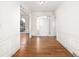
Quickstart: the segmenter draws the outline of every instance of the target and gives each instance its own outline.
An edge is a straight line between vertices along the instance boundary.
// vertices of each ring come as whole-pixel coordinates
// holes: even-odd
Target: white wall
[[[50,36],[56,36],[56,24],[55,26],[56,21],[54,17],[54,15],[50,17],[50,22],[49,20],[50,25],[49,29],[50,27]]]
[[[65,47],[72,53],[75,53],[78,57],[79,55],[79,2],[71,2],[67,1],[69,2],[63,2],[61,6],[59,6],[59,7],[56,11],[56,32],[57,40],[61,42],[61,44]]]
[[[31,20],[31,32],[33,36],[37,36],[37,31],[38,33],[37,29],[36,24],[37,17],[42,16],[49,16],[50,18],[50,26],[51,24],[50,29],[50,34],[47,36],[55,36],[55,33],[54,24],[52,24],[54,21],[53,13],[51,12],[32,12],[32,13],[31,17],[32,15]],[[45,28],[45,30],[46,30],[46,29]]]
[[[19,5],[15,2],[0,2],[0,55],[1,57],[5,56],[3,57],[8,56],[12,56],[20,47],[20,41],[19,34],[20,30],[19,32],[20,22],[20,9]]]

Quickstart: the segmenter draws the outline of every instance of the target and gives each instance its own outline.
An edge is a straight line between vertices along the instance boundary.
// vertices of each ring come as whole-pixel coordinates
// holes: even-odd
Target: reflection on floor
[[[28,56],[33,57],[38,57],[36,56],[43,57],[51,57],[49,56],[56,57],[67,57],[65,56],[70,57],[72,56],[71,53],[70,53],[57,41],[55,37],[50,36],[49,38],[49,36],[43,37],[45,36],[39,37],[33,36],[32,39],[30,39],[28,38],[28,34],[21,34],[21,46],[20,50],[18,50],[14,56],[15,57],[24,57],[26,56],[30,57]]]

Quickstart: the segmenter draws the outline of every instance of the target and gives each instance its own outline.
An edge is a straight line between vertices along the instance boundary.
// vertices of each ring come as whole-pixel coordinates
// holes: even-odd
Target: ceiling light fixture
[[[39,5],[40,4],[41,5],[45,5],[46,3],[46,1],[40,1]]]

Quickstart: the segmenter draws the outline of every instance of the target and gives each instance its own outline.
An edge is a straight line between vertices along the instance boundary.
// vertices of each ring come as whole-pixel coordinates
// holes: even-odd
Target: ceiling
[[[21,4],[24,8],[28,7],[31,11],[52,11],[56,9],[62,2],[63,1],[23,1],[25,2],[21,2]],[[45,2],[42,4],[40,4],[40,2]]]

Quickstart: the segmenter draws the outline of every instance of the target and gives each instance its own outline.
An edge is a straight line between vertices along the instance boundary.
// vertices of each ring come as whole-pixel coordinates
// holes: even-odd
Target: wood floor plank
[[[39,57],[37,56],[42,57],[72,57],[72,54],[63,47],[56,39],[56,37],[52,36],[38,36],[40,37],[33,36],[30,40],[28,34],[21,34],[21,46],[19,50],[12,56],[15,57]]]

